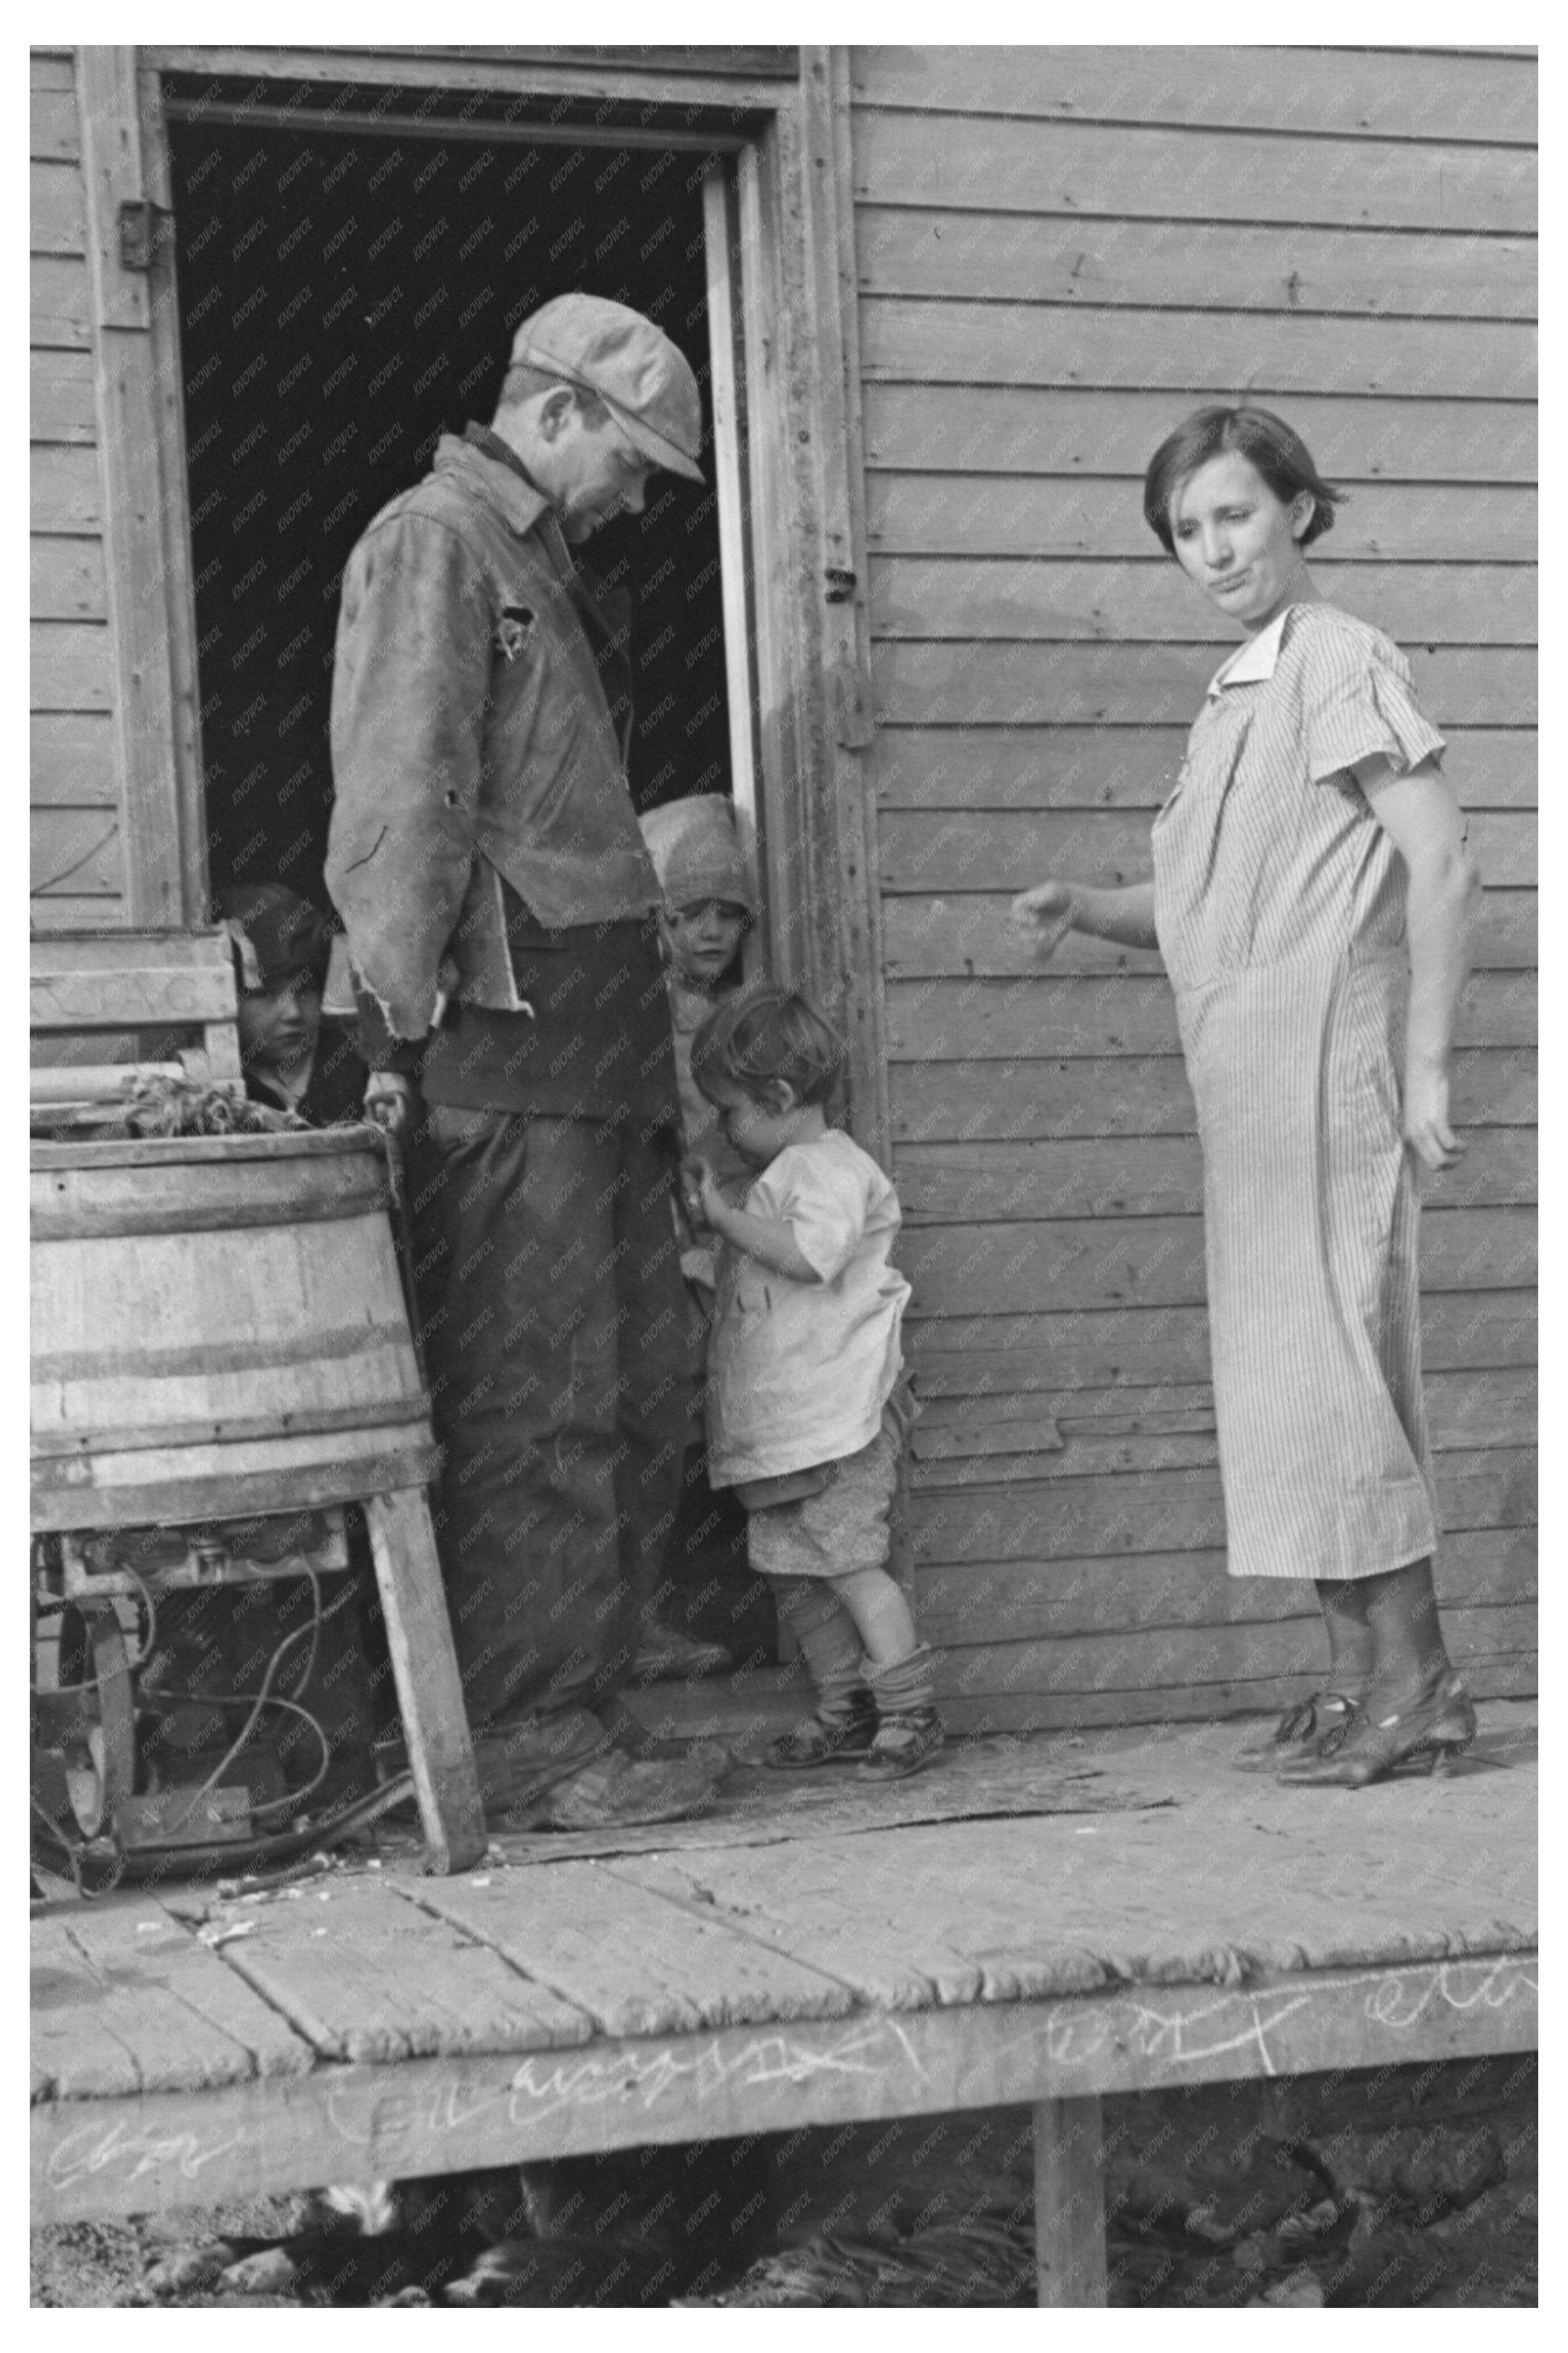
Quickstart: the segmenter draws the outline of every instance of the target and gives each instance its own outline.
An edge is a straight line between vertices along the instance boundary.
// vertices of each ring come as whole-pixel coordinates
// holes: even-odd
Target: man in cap
[[[439,441],[431,475],[381,512],[354,549],[344,574],[331,714],[335,802],[326,872],[358,981],[370,1108],[407,1135],[425,1340],[444,1466],[437,1525],[471,1725],[504,1736],[511,1797],[539,1789],[631,1729],[620,1703],[679,1489],[688,1408],[689,1307],[677,1261],[670,1198],[679,1111],[656,917],[661,896],[625,779],[630,678],[623,621],[570,552],[618,512],[640,512],[647,477],[658,467],[700,482],[700,394],[689,364],[656,325],[622,304],[577,292],[549,302],[518,329],[494,423]]]

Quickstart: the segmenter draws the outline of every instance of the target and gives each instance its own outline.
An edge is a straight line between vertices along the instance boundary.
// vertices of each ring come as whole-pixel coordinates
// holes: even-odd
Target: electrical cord
[[[353,1597],[352,1584],[328,1607],[323,1609],[320,1575],[308,1563],[303,1571],[311,1588],[311,1613],[308,1623],[285,1634],[272,1651],[258,1693],[204,1697],[202,1704],[218,1708],[242,1706],[248,1710],[243,1725],[212,1772],[190,1797],[179,1819],[186,1820],[220,1781],[252,1736],[265,1709],[272,1708],[301,1717],[316,1737],[321,1757],[309,1782],[278,1799],[253,1801],[249,1810],[256,1818],[298,1811],[322,1784],[331,1766],[331,1744],[320,1720],[297,1696],[308,1688],[317,1662],[321,1626],[349,1605]],[[134,1581],[148,1620],[147,1637],[130,1670],[137,1671],[155,1651],[157,1613],[153,1596],[139,1573],[126,1566],[123,1572]],[[308,1638],[310,1647],[292,1698],[273,1692],[289,1651]],[[80,1884],[78,1857],[81,1851],[34,1799],[32,1806],[68,1859]],[[194,1854],[205,1851],[175,1841],[139,1846],[139,1852]],[[54,1688],[57,1694],[97,1693],[97,1678]],[[237,1855],[247,1842],[224,1841],[221,1852]],[[142,1692],[155,1699],[161,1695],[157,1683],[147,1682]]]
[[[208,1871],[232,1876],[237,1868],[251,1861],[283,1861],[328,1850],[408,1800],[415,1795],[412,1774],[405,1774],[343,1809],[341,1813],[311,1826],[242,1841],[227,1841],[201,1845],[146,1843],[123,1852],[121,1859],[123,1874],[132,1880],[166,1873],[171,1859],[177,1859],[194,1876]]]
[[[123,1877],[133,1881],[165,1874],[173,1859],[193,1876],[209,1873],[231,1874],[248,1862],[271,1861],[279,1862],[329,1850],[412,1799],[414,1790],[412,1773],[403,1773],[375,1791],[351,1802],[335,1815],[311,1826],[242,1841],[224,1841],[203,1845],[152,1842],[127,1850],[113,1850],[110,1857],[89,1856],[88,1841],[71,1841],[35,1799],[32,1807],[44,1824],[52,1850],[64,1856],[84,1897],[108,1892]],[[80,1868],[83,1858],[113,1862],[113,1875],[101,1887],[87,1885]]]
[[[321,1765],[305,1790],[291,1795],[296,1803],[321,1784],[330,1766],[330,1746],[317,1718],[295,1701],[270,1697],[272,1685],[287,1650],[309,1634],[311,1647],[296,1693],[306,1690],[315,1662],[321,1615],[320,1579],[313,1568],[308,1572],[312,1588],[312,1615],[310,1624],[283,1636],[273,1651],[258,1694],[237,1694],[204,1704],[221,1706],[250,1704],[250,1713],[232,1745],[189,1802],[193,1808],[212,1791],[249,1739],[266,1705],[286,1707],[305,1717],[315,1733],[322,1751]],[[270,1800],[251,1810],[256,1812],[279,1810],[291,1800]]]

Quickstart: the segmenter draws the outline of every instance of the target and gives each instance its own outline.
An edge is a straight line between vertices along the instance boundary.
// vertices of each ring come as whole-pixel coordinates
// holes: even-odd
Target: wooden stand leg
[[[485,1821],[436,1546],[425,1493],[417,1488],[373,1496],[364,1505],[381,1599],[385,1631],[432,1872],[450,1874],[481,1860],[487,1846]]]
[[[1097,2095],[1040,2102],[1034,2106],[1035,2188],[1037,2304],[1042,2306],[1104,2307],[1108,2298],[1100,2100]]]

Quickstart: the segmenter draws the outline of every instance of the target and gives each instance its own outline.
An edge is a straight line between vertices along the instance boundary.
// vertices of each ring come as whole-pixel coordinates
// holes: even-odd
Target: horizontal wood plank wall
[[[926,1409],[912,1440],[917,1599],[957,1727],[1093,1724],[1272,1706],[1310,1689],[1322,1652],[1310,1588],[1228,1580],[1208,1377],[1197,1147],[1170,996],[1155,957],[1078,940],[1040,976],[1006,927],[1009,895],[1053,870],[1110,881],[1149,871],[1148,833],[1209,676],[1228,646],[1141,520],[1141,471],[1158,439],[1202,400],[1252,396],[1283,410],[1352,496],[1318,562],[1327,594],[1399,639],[1449,749],[1488,895],[1477,970],[1461,1018],[1458,1096],[1470,1146],[1461,1168],[1430,1187],[1424,1231],[1425,1336],[1445,1535],[1438,1571],[1452,1651],[1484,1694],[1533,1690],[1535,721],[1535,71],[1529,57],[1416,51],[902,47],[851,51],[852,141],[877,722],[875,766],[895,1161],[915,1295],[910,1345]]]
[[[120,789],[116,770],[103,545],[102,505],[80,143],[72,52],[65,49],[31,54],[31,294],[30,352],[31,915],[34,931],[68,930],[127,921]]]

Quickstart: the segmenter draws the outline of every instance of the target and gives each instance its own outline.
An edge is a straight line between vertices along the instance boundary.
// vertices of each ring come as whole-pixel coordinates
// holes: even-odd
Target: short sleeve
[[[824,1282],[832,1282],[849,1262],[865,1232],[868,1208],[865,1188],[858,1171],[820,1152],[799,1148],[781,1155],[785,1166],[773,1166],[755,1190],[766,1197],[766,1211],[790,1223],[798,1248]]]
[[[1401,776],[1442,752],[1445,742],[1415,701],[1408,663],[1391,642],[1342,628],[1311,629],[1306,638],[1301,685],[1302,726],[1309,773],[1313,782],[1322,782],[1379,754],[1385,758],[1393,775]]]

